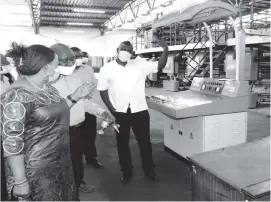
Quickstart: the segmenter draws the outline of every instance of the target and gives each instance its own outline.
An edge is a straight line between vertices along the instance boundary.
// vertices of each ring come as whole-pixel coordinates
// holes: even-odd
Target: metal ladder
[[[186,65],[193,69],[193,70],[182,79],[182,84],[185,86],[190,86],[194,77],[196,76],[199,77],[208,77],[210,73],[209,71],[210,69],[209,52],[209,48],[207,48],[206,43],[201,41],[204,37],[208,39],[209,39],[207,35],[205,35],[198,39],[196,40],[198,41],[191,51],[193,54],[193,56],[186,55],[186,57],[192,61],[197,64],[195,68],[187,62],[186,61]],[[212,52],[216,54],[213,57],[213,66],[214,70],[220,69],[219,68],[219,66],[223,65],[223,61],[227,52],[228,52],[230,48],[226,45],[216,45],[215,46]],[[195,59],[195,58],[199,53],[204,54],[200,61],[198,63]],[[220,34],[220,36],[216,38],[216,42],[215,40],[214,43],[215,45],[224,34]],[[184,52],[186,47],[194,38],[191,38],[186,44],[182,51]],[[202,44],[203,48],[204,49],[196,49],[194,48],[198,46],[198,44]],[[220,77],[220,71],[216,72],[216,77]],[[195,37],[196,35],[198,33],[195,33]]]

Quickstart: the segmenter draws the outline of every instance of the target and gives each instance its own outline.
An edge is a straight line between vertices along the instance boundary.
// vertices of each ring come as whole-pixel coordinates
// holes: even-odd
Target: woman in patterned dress
[[[13,49],[11,50],[20,78],[11,85],[7,92],[1,95],[1,117],[2,125],[1,129],[2,143],[4,151],[6,173],[7,187],[10,197],[14,196],[18,199],[24,200],[45,201],[69,201],[79,200],[76,189],[70,155],[69,124],[69,109],[74,104],[60,97],[57,90],[48,83],[57,79],[59,75],[57,70],[58,62],[58,56],[50,49],[41,45],[33,45],[26,48],[13,43]],[[79,87],[71,96],[75,101],[83,98],[93,91],[94,87],[90,84],[86,84]]]
[[[1,54],[0,55],[0,90],[0,94],[3,94],[8,89],[10,85],[9,80],[4,74],[6,73],[2,71],[2,67],[5,65],[7,65],[7,63],[5,60],[5,56]],[[8,200],[7,193],[6,185],[5,172],[5,168],[4,163],[1,163],[1,201],[6,201]],[[1,162],[4,162],[3,150],[2,145],[2,139],[1,141]],[[0,113],[1,115],[2,113],[2,107]]]

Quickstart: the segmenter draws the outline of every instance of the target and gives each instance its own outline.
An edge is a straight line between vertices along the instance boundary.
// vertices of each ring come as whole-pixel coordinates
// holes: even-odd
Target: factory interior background
[[[93,68],[96,79],[99,79],[100,68],[113,62],[117,56],[116,50],[122,41],[130,41],[136,54],[151,61],[158,61],[163,51],[158,45],[160,40],[165,41],[169,48],[168,62],[162,72],[148,75],[145,82],[145,91],[150,117],[150,130],[155,170],[161,181],[156,183],[146,179],[142,170],[140,154],[136,139],[131,129],[130,144],[134,174],[132,181],[124,186],[119,180],[120,172],[115,131],[111,127],[102,135],[97,135],[96,142],[98,158],[105,168],[99,169],[84,163],[84,180],[96,189],[90,193],[79,192],[81,201],[240,201],[250,200],[270,201],[270,28],[271,12],[269,0],[0,0],[0,53],[5,54],[13,41],[27,45],[39,44],[49,47],[57,43],[63,43],[70,47],[77,47],[89,54],[88,65]],[[105,109],[107,109],[101,98],[99,91],[95,90],[93,100]],[[100,126],[102,121],[98,119],[96,126]]]

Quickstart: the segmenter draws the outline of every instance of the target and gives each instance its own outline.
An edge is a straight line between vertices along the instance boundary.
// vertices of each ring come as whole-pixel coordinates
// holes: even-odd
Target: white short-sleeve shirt
[[[108,63],[100,69],[97,89],[100,91],[108,90],[110,100],[113,106],[117,112],[121,112],[123,113],[127,112],[128,107],[130,103],[131,112],[134,113],[140,112],[148,109],[145,96],[145,80],[147,75],[151,73],[158,73],[158,62],[147,61],[143,58],[137,57],[136,59],[128,61],[125,67],[119,64],[115,61]]]
[[[55,83],[53,85],[59,92],[60,96],[66,99],[68,95],[72,94],[78,87],[84,84],[89,80],[91,83],[92,79],[88,73],[85,68],[80,68],[79,70],[75,70],[72,75],[59,78],[59,80]],[[91,100],[85,99],[81,99],[75,104],[74,104],[70,110],[70,126],[75,126],[81,123],[85,120],[85,112],[92,114],[96,116],[100,116],[102,112],[106,111],[105,110]]]

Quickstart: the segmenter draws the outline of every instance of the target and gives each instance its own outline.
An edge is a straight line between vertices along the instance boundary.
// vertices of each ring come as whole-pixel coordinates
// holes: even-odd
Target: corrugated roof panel
[[[43,0],[42,4],[58,5],[69,6],[73,6],[92,7],[98,6],[105,7],[122,8],[130,1],[128,0]]]
[[[68,17],[75,21],[80,21],[85,22],[88,18],[92,18],[93,21],[101,23],[101,25],[107,21],[109,17],[113,16],[115,14],[131,1],[129,0],[43,0],[42,12],[42,16],[46,17],[50,16],[55,17]],[[178,6],[178,10],[181,7],[185,7],[189,4],[196,2],[203,1],[201,0],[173,0],[172,5],[163,7],[163,13],[165,14],[174,11]],[[152,20],[153,16],[149,16],[147,11],[149,10],[149,5],[144,1],[136,1],[141,2],[138,17],[143,19],[146,15],[146,19],[151,18]],[[86,11],[74,12],[74,7],[80,8],[102,10],[106,13],[83,13]],[[169,2],[169,0],[149,0],[151,6],[155,8],[159,7],[161,4]],[[133,18],[131,11],[126,12],[128,13],[121,13],[120,15],[123,20],[126,17],[126,19]],[[115,24],[123,24],[117,15],[117,18],[111,22]],[[134,3],[132,7],[137,7],[138,3]],[[247,2],[250,0],[245,0],[243,1]],[[227,0],[221,0],[224,1],[229,1]],[[235,0],[228,0],[233,1]],[[72,19],[77,18],[79,19]]]
[[[73,21],[84,22],[89,19],[102,25],[112,16],[124,7],[130,0],[43,0],[41,8],[41,25],[43,25],[42,21],[45,19],[47,18],[46,25],[50,23],[51,18],[47,19],[48,16],[49,17],[54,17],[54,21],[55,20],[63,21],[63,18],[68,18]]]
[[[27,2],[26,2],[22,0],[8,0],[10,1],[5,0],[1,0],[0,3],[0,26],[32,26],[32,21],[30,8]]]
[[[109,15],[105,15],[107,14],[102,15],[98,15],[90,13],[83,13],[67,12],[59,12],[53,11],[55,12],[47,11],[42,11],[41,14],[41,16],[47,16],[64,17],[85,18],[92,18],[107,19],[111,16]]]
[[[46,21],[50,21],[48,22],[52,21],[59,22],[57,21],[64,22],[76,22],[80,23],[78,22],[85,23],[99,23],[102,21],[98,19],[83,19],[85,18],[81,19],[75,18],[59,17],[58,18],[52,17],[41,17],[42,22],[43,20]]]

